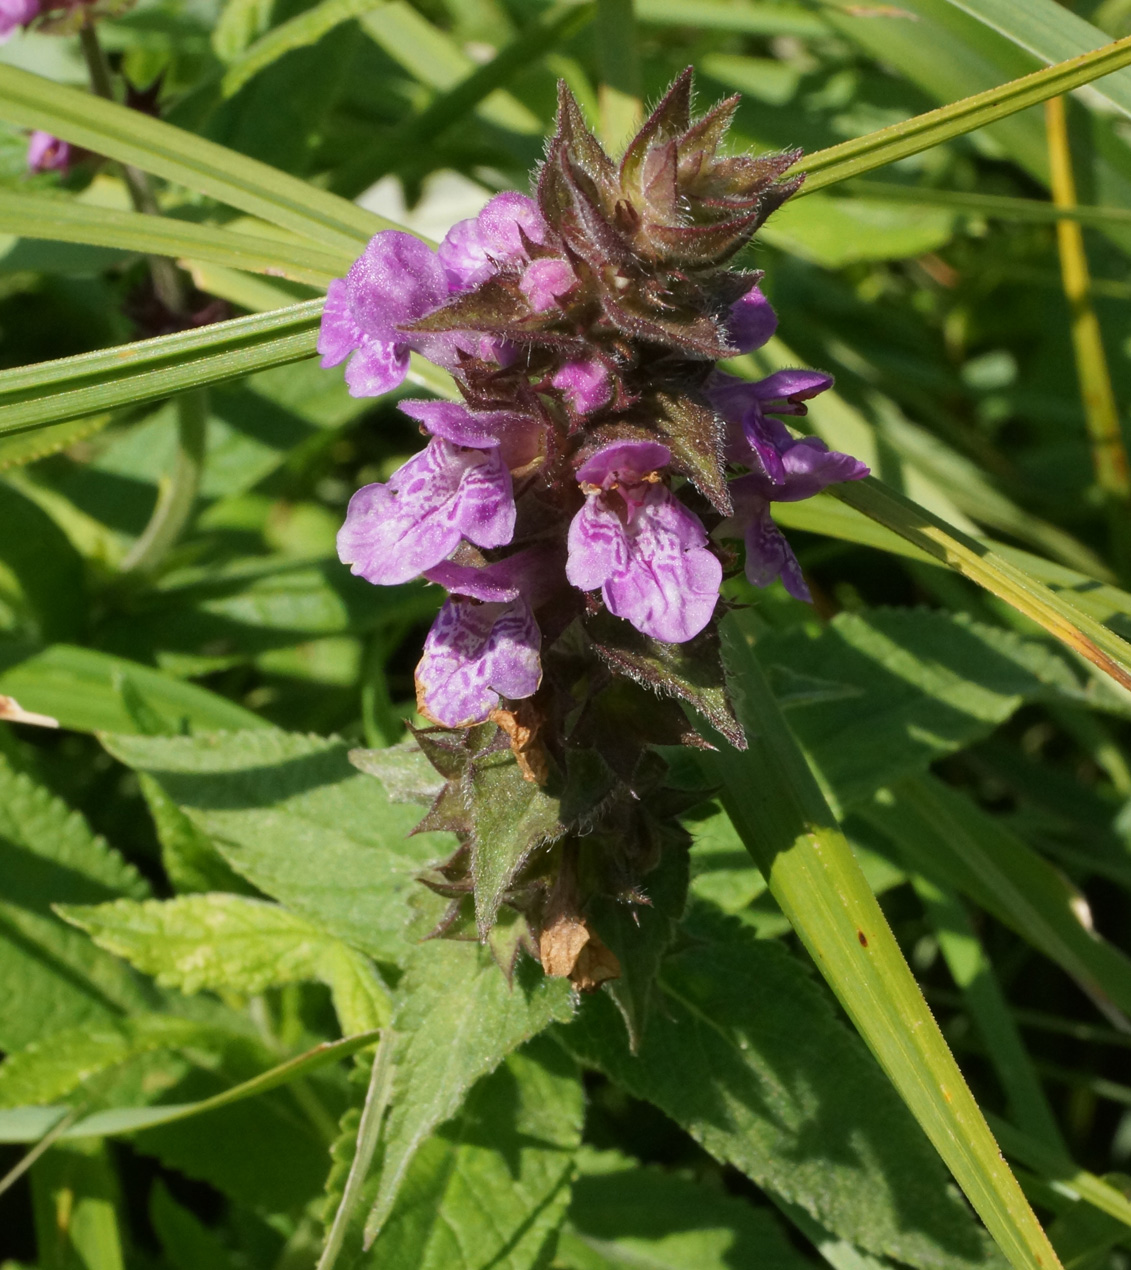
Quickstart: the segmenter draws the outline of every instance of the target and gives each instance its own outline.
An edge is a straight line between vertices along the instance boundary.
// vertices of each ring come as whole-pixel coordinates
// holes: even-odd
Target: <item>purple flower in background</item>
[[[37,130],[32,133],[29,139],[27,154],[27,168],[32,172],[58,171],[66,173],[74,156],[74,150],[70,144],[48,133]]]
[[[425,449],[400,467],[386,484],[374,483],[355,492],[337,540],[339,558],[352,567],[352,572],[380,585],[404,583],[445,560],[464,537],[481,547],[496,547],[511,541],[516,515],[510,475],[497,449],[462,448],[440,437],[434,437]]]
[[[39,0],[0,0],[0,43],[8,40],[18,27],[27,26],[38,14],[40,10]]]
[[[601,589],[607,608],[643,633],[670,644],[690,640],[706,626],[717,602],[722,573],[720,561],[707,549],[707,535],[698,518],[683,505],[661,481],[657,472],[671,461],[671,451],[659,443],[631,441],[604,446],[578,470],[577,477],[587,495],[586,503],[570,523],[566,577],[581,590]]]
[[[580,415],[590,414],[609,402],[611,394],[609,370],[598,359],[581,359],[567,362],[554,374],[551,382],[561,393],[571,408]]]
[[[819,372],[785,369],[753,384],[715,372],[708,390],[710,398],[731,425],[726,456],[751,469],[749,474],[732,481],[730,487],[736,509],[730,525],[746,539],[746,576],[754,585],[766,586],[780,575],[788,592],[800,601],[812,599],[792,549],[773,521],[769,509],[771,501],[803,501],[836,482],[863,478],[869,471],[866,465],[846,454],[830,450],[818,437],[796,438],[774,414],[805,415],[805,401],[832,386],[832,377]]]
[[[507,191],[492,198],[477,217],[458,222],[446,235],[437,252],[451,292],[462,292],[478,285],[493,275],[503,263],[527,256],[523,238],[539,244],[544,241],[547,228],[534,200],[516,192]]]
[[[540,659],[541,632],[531,610],[545,595],[561,565],[552,549],[533,548],[491,565],[475,567],[446,562],[427,572],[428,579],[445,587],[453,596],[445,602],[426,639],[423,655],[416,669],[418,704],[423,714],[446,727],[464,727],[485,721],[503,697],[513,701],[528,698],[538,690],[542,675]]]

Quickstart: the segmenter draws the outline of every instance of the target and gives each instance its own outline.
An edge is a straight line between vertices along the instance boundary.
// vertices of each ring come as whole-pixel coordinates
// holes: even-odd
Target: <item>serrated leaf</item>
[[[476,918],[481,938],[485,938],[494,922],[504,892],[534,851],[563,834],[560,800],[538,784],[525,779],[510,749],[486,755],[470,764],[463,782],[464,798],[470,810],[472,875],[474,886]]]
[[[224,891],[244,894],[254,889],[226,863],[210,840],[179,808],[164,792],[158,783],[145,772],[139,776],[140,787],[154,821],[154,826],[161,849],[162,864],[175,889],[181,893]]]
[[[569,1201],[574,1154],[580,1140],[584,1109],[584,1094],[574,1065],[558,1047],[536,1040],[523,1047],[472,1088],[457,1117],[440,1126],[415,1155],[393,1208],[369,1254],[374,1265],[412,1267],[416,1270],[475,1270],[488,1265],[503,1270],[530,1270],[543,1265]]]
[[[671,449],[674,468],[694,483],[722,516],[730,515],[733,510],[724,472],[725,427],[722,420],[712,408],[688,395],[657,393],[654,398],[657,409],[652,421],[661,440]]]
[[[14,1051],[37,1039],[85,1021],[103,1021],[153,1004],[154,996],[126,967],[90,946],[88,941],[69,929],[51,912],[52,902],[96,903],[123,895],[141,898],[149,891],[142,877],[100,838],[93,835],[83,819],[0,757],[0,872],[5,880],[0,905],[0,1048]]]
[[[399,991],[401,999],[392,1025],[397,1038],[393,1059],[396,1071],[391,1108],[383,1137],[384,1150],[379,1183],[366,1227],[367,1239],[377,1236],[389,1216],[414,1156],[435,1128],[456,1113],[471,1085],[495,1069],[508,1054],[556,1021],[564,1021],[571,1016],[569,985],[562,979],[548,979],[531,960],[520,961],[512,984],[508,984],[488,951],[476,945],[432,940],[416,949]]]
[[[207,894],[141,902],[122,900],[98,906],[56,905],[56,910],[71,923],[86,931],[98,946],[124,958],[142,972],[155,976],[158,984],[192,994],[204,989],[226,989],[251,995],[289,983],[320,980],[330,988],[344,1035],[370,1031],[389,1021],[389,997],[366,958],[318,926],[276,904],[237,895]]]
[[[399,962],[410,952],[403,930],[409,919],[408,900],[418,873],[429,864],[451,854],[454,843],[432,835],[409,836],[419,817],[418,808],[390,803],[378,782],[352,768],[344,742],[266,730],[186,738],[112,737],[104,741],[112,754],[133,768],[149,772],[186,815],[205,832],[234,869],[287,908],[382,961]]]
[[[653,1166],[641,1167],[637,1161],[614,1151],[589,1151],[583,1152],[579,1160],[580,1176],[574,1181],[568,1221],[559,1243],[555,1264],[569,1270],[728,1270],[745,1265],[760,1270],[799,1270],[812,1264],[801,1252],[791,1246],[772,1212],[731,1195],[720,1187]]]
[[[818,632],[772,632],[758,642],[758,658],[773,682],[782,683],[781,674],[821,680],[842,687],[839,699],[828,694],[804,704],[792,698],[779,703],[790,710],[790,725],[821,774],[826,794],[842,809],[869,797],[877,788],[989,733],[1027,700],[1079,700],[1085,691],[1073,666],[1048,646],[982,623],[936,611],[893,609],[840,614]]]
[[[935,1153],[868,1053],[834,1016],[826,999],[795,959],[776,943],[762,941],[727,919],[701,917],[691,928],[697,943],[666,958],[659,978],[660,1003],[650,1014],[636,1056],[630,1053],[612,1003],[601,996],[586,1000],[576,1022],[556,1034],[584,1062],[595,1065],[635,1096],[656,1104],[719,1159],[738,1168],[759,1185],[801,1207],[825,1227],[868,1250],[932,1270],[1002,1264],[978,1226],[951,1188]]]

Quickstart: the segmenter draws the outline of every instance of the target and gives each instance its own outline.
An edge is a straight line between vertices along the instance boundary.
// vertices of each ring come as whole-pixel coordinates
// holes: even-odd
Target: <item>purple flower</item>
[[[516,701],[533,695],[541,684],[540,631],[532,611],[559,578],[560,561],[553,551],[535,548],[480,568],[445,562],[428,571],[429,580],[441,584],[458,598],[447,599],[427,636],[416,676],[420,712],[446,727],[464,727],[485,721],[503,697]]]
[[[440,437],[434,437],[426,448],[399,468],[386,484],[375,483],[359,489],[351,499],[344,524],[337,537],[339,558],[352,567],[352,572],[380,585],[404,583],[445,560],[464,537],[482,548],[506,545],[513,536],[516,512],[510,475],[498,449],[461,448]]]
[[[398,404],[399,409],[422,424],[434,436],[441,437],[457,446],[487,449],[498,446],[507,469],[522,468],[543,450],[545,427],[540,419],[515,411],[471,411],[458,403],[424,399],[407,399]]]
[[[589,414],[608,403],[611,395],[608,369],[596,358],[567,361],[553,376],[551,382],[563,395],[568,405],[579,415]]]
[[[458,222],[446,235],[438,250],[438,257],[444,269],[450,292],[460,292],[471,289],[493,275],[503,263],[527,256],[524,238],[539,244],[544,241],[547,229],[534,199],[509,190],[492,198],[477,217]]]
[[[27,153],[27,168],[32,172],[58,171],[66,173],[74,156],[74,151],[70,144],[44,131],[36,130],[30,135]]]
[[[532,262],[525,270],[519,283],[519,288],[527,298],[533,312],[544,312],[556,306],[559,297],[570,291],[577,283],[577,279],[566,261],[549,256]]]
[[[587,495],[585,506],[575,515],[569,529],[566,573],[571,584],[583,590],[601,588],[606,607],[645,634],[667,643],[682,643],[692,638],[706,626],[717,602],[722,573],[720,562],[707,548],[707,536],[701,523],[659,479],[656,471],[670,463],[671,454],[666,446],[650,442],[623,442],[603,447],[578,470],[577,477]]]
[[[756,283],[745,295],[731,305],[726,325],[729,340],[740,353],[747,353],[764,345],[775,332],[778,322],[776,314]]]
[[[745,577],[755,586],[766,587],[780,576],[788,594],[799,600],[811,603],[811,594],[793,550],[770,514],[770,502],[756,491],[755,477],[742,477],[730,484],[735,506],[734,522],[742,526],[746,549]]]
[[[39,0],[0,0],[0,43],[7,41],[18,27],[28,25],[38,15],[40,8]]]

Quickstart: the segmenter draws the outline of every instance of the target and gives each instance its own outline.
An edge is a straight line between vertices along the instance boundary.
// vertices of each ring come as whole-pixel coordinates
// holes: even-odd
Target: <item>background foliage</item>
[[[692,790],[691,900],[666,957],[678,880],[655,877],[639,939],[657,977],[579,1002],[525,959],[508,985],[505,947],[421,940],[437,913],[414,876],[444,851],[436,835],[410,836],[421,774],[406,757],[399,789],[351,765],[349,749],[395,745],[412,710],[412,669],[438,597],[425,586],[373,589],[337,563],[333,539],[352,490],[391,472],[419,443],[392,400],[355,400],[311,359],[322,291],[387,217],[434,238],[538,162],[562,76],[614,146],[630,132],[634,109],[692,63],[703,102],[741,91],[735,144],[755,150],[839,146],[1131,33],[1125,0],[900,0],[897,6],[830,0],[663,0],[553,5],[524,0],[144,0],[98,24],[114,75],[142,90],[167,124],[57,88],[87,81],[76,35],[22,34],[0,53],[0,360],[0,521],[0,691],[63,727],[0,723],[0,1166],[0,1253],[8,1267],[507,1267],[923,1267],[1035,1266],[1041,1239],[957,1081],[883,932],[885,916],[1064,1266],[1125,1267],[1131,1258],[1131,1084],[1126,1075],[1131,1033],[1131,772],[1125,752],[1131,697],[1099,669],[1131,668],[1131,494],[1119,432],[1131,374],[1131,71],[1116,71],[1058,108],[1031,107],[990,125],[969,110],[929,149],[906,128],[812,162],[811,191],[774,216],[750,256],[781,319],[780,337],[735,369],[753,375],[798,362],[835,371],[838,388],[813,404],[812,430],[868,462],[885,487],[779,506],[817,599],[814,609],[736,581],[728,659],[755,745],[749,757],[668,755]],[[25,173],[26,129],[35,125],[153,173],[161,218],[136,213],[118,164],[85,158],[67,175]],[[178,260],[192,286],[180,335],[153,301],[146,250]],[[822,879],[790,845],[812,839],[831,863]],[[960,1197],[929,1134],[998,1240],[1000,1251]],[[446,387],[423,363],[411,391]],[[123,357],[117,344],[165,336]]]

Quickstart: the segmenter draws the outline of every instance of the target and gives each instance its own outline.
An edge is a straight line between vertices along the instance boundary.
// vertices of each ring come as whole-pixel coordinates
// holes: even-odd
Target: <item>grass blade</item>
[[[348,269],[357,251],[326,252],[298,243],[163,217],[97,207],[69,199],[38,196],[0,190],[0,232],[28,238],[120,248],[128,251],[198,260],[251,272],[279,276],[322,287]]]
[[[917,153],[1014,114],[1023,109],[1082,86],[1131,63],[1131,36],[1098,49],[902,122],[806,156],[790,171],[808,174],[800,193],[810,193]]]
[[[94,152],[147,171],[313,240],[319,248],[357,254],[359,248],[378,230],[398,227],[350,202],[263,163],[144,114],[9,65],[0,65],[0,118],[13,125],[42,130]]]
[[[1131,228],[1131,209],[1078,205],[1063,207],[1036,199],[946,190],[868,180],[854,180],[849,183],[846,192],[878,200],[942,207],[1008,221],[1046,223],[1068,220],[1099,228],[1113,226]]]
[[[723,802],[743,842],[768,881],[771,891],[840,1001],[1013,1266],[1048,1270],[1060,1263],[1008,1167],[933,1018],[868,885],[774,699],[753,651],[752,617],[748,612],[730,614],[722,624],[724,656],[738,714],[751,748],[743,754],[723,744],[704,763],[712,778],[721,782]]]
[[[0,372],[0,437],[116,407],[166,397],[183,390],[205,386],[314,355],[323,301],[313,300],[278,310],[63,359]]]

